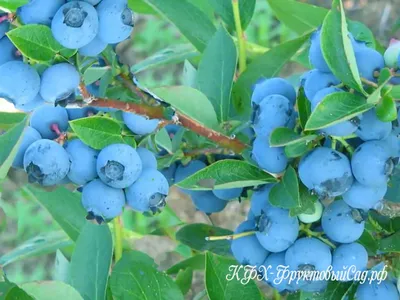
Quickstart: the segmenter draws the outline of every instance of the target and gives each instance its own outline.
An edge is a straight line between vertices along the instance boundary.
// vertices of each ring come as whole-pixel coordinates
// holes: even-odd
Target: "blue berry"
[[[400,157],[400,128],[396,127],[394,127],[388,137],[382,140],[387,146],[390,153],[391,157]]]
[[[98,4],[101,0],[81,0],[88,3],[94,6]],[[75,0],[66,0],[69,2],[73,1]]]
[[[41,139],[42,138],[38,131],[33,128],[29,126],[25,128],[21,144],[20,144],[16,155],[12,164],[13,168],[23,168],[23,163],[24,155],[27,149],[30,145],[36,141]]]
[[[268,256],[262,265],[263,266],[260,270],[266,281],[268,283],[274,288],[281,292],[285,290],[291,290],[289,282],[289,278],[285,278],[282,276],[285,264],[285,252],[279,252],[277,253],[272,253],[268,255]]]
[[[367,269],[368,259],[368,254],[365,248],[361,244],[357,243],[352,243],[348,244],[343,244],[336,248],[333,253],[332,264],[332,271],[335,272],[341,271],[343,273],[348,275],[337,278],[341,281],[349,281],[353,280],[356,272],[363,271]]]
[[[342,200],[338,200],[331,203],[325,210],[322,216],[321,224],[323,230],[330,239],[336,242],[343,243],[351,243],[359,239],[363,232],[364,231],[365,223],[361,214],[357,209],[353,209]]]
[[[231,250],[233,255],[238,262],[243,265],[260,266],[264,262],[267,257],[269,253],[266,249],[262,247],[255,235],[247,236],[232,240],[231,245]],[[249,231],[255,231],[256,225],[254,220],[248,220],[241,223],[235,230],[235,234],[237,234]]]
[[[254,160],[260,167],[268,172],[273,173],[280,173],[285,170],[288,163],[288,160],[284,152],[284,147],[270,147],[269,143],[268,138],[261,137],[257,137],[253,143],[253,147],[251,156]]]
[[[371,81],[377,81],[377,77],[374,76],[374,72],[379,71],[385,67],[385,62],[383,56],[379,52],[374,49],[368,47],[364,47],[357,50],[355,53],[356,60],[359,73],[362,78],[365,78]]]
[[[159,123],[159,119],[148,119],[142,116],[132,113],[124,112],[123,114],[123,118],[124,122],[129,129],[134,133],[140,135],[144,135],[149,134],[155,131],[156,130]]]
[[[3,13],[0,9],[0,39],[4,37],[6,33],[7,32],[8,32],[10,28],[10,24],[8,20],[8,15],[7,13]]]
[[[324,73],[318,70],[315,69],[310,72],[305,81],[304,86],[304,91],[306,96],[310,101],[314,98],[318,91],[319,91],[325,88],[337,85],[341,82],[332,74],[330,73]]]
[[[140,147],[136,149],[136,150],[142,162],[142,168],[145,169],[157,169],[157,161],[155,155],[149,150],[145,148],[141,147]]]
[[[93,107],[86,107],[82,108],[73,108],[67,109],[68,117],[70,121],[78,119],[84,118],[97,114],[97,110]]]
[[[256,235],[259,241],[264,248],[271,252],[280,252],[285,250],[290,247],[297,238],[299,230],[299,223],[297,217],[291,217],[288,210],[278,208],[274,207],[270,207],[260,216],[257,223],[258,229]]]
[[[134,183],[139,177],[142,171],[142,163],[136,150],[130,146],[125,144],[113,144],[102,149],[98,156],[96,169],[101,180],[108,185],[115,188],[126,188]]]
[[[353,178],[350,163],[347,157],[338,151],[323,147],[319,147],[303,156],[299,165],[299,177],[302,183],[309,189],[314,191],[322,197],[327,197],[325,196],[334,197],[339,196],[346,192],[351,186],[353,182]]]
[[[343,200],[351,207],[360,209],[367,210],[374,208],[377,203],[382,200],[386,193],[387,189],[387,185],[385,184],[381,186],[367,186],[355,181],[352,186],[347,192],[342,195]]]
[[[21,61],[23,56],[19,55],[18,56],[18,51],[17,49],[7,36],[6,36],[0,39],[0,65],[10,61]]]
[[[353,134],[357,129],[357,122],[351,120],[343,121],[334,125],[321,129],[320,131],[328,135],[335,136],[347,136]],[[335,87],[329,87],[321,90],[317,92],[313,99],[312,98],[311,105],[312,111],[314,111],[318,104],[328,95],[339,92],[344,92],[340,89]]]
[[[55,142],[50,140],[41,139],[31,144],[27,149],[24,156],[24,168],[28,175],[29,182],[36,182],[44,186],[49,186],[57,184],[67,176],[70,168],[70,158],[68,154],[62,146]]]
[[[255,110],[255,116],[253,122],[253,127],[256,134],[260,137],[268,137],[272,131],[278,127],[286,127],[290,123],[291,117],[294,113],[293,107],[287,98],[283,96],[279,95],[271,95],[264,98]]]
[[[332,72],[331,71],[324,57],[323,56],[321,48],[321,30],[317,30],[312,34],[311,39],[311,44],[309,54],[309,60],[312,66],[322,72],[328,73]]]
[[[48,105],[43,105],[34,110],[31,117],[30,121],[30,125],[34,128],[40,133],[43,138],[48,139],[54,139],[58,136],[52,127],[55,123],[57,125],[61,132],[65,132],[68,128],[69,124],[68,123],[68,115],[66,109],[60,106],[55,107]]]
[[[150,212],[156,213],[158,209],[164,207],[166,203],[165,200],[166,196],[168,195],[169,185],[167,180],[162,173],[154,169],[144,169],[139,178],[130,186],[125,190],[128,205],[133,209],[140,212]]]
[[[56,103],[56,102],[64,100],[68,98],[73,94],[78,87],[80,82],[80,77],[79,73],[74,66],[67,63],[61,63],[52,66],[45,70],[42,76],[40,91],[41,95],[46,102]]]
[[[357,300],[399,300],[400,297],[395,285],[391,281],[387,279],[379,283],[379,281],[375,280],[370,283],[368,280],[358,286],[357,290],[355,295]]]
[[[38,94],[33,101],[31,101],[25,104],[19,104],[15,105],[15,108],[22,111],[27,112],[31,112],[41,106],[45,104],[45,102],[43,98]]]
[[[190,195],[194,204],[197,209],[207,214],[209,214],[216,213],[221,211],[225,208],[229,201],[225,201],[218,198],[210,191],[191,191]]]
[[[326,291],[328,283],[328,281],[322,280],[305,280],[300,283],[300,290],[304,291],[305,292],[310,292],[315,293],[322,292]]]
[[[253,193],[251,197],[251,205],[250,209],[252,213],[256,216],[259,216],[269,208],[272,207],[269,202],[269,194],[271,190],[274,185],[272,184],[268,184],[258,189],[253,191]]]
[[[90,43],[79,49],[79,54],[83,56],[94,57],[98,56],[99,54],[105,50],[108,44],[97,37],[95,37]]]
[[[190,163],[185,166],[183,165],[179,165],[176,170],[175,175],[175,182],[178,183],[181,181],[197,172],[206,167],[205,163],[199,160],[192,160]],[[193,194],[194,191],[183,189],[181,189],[181,191],[187,194]]]
[[[75,139],[68,142],[65,147],[66,151],[69,153],[71,160],[71,165],[70,170],[68,174],[69,179],[74,183],[78,185],[83,185],[91,181],[97,177],[96,166],[97,157],[99,152],[97,150],[93,149],[86,145],[79,139]]]
[[[23,24],[37,24],[50,25],[53,17],[61,6],[65,3],[65,0],[30,0],[27,4],[22,6],[18,8],[17,13]]]
[[[125,195],[122,189],[113,188],[105,184],[101,180],[97,179],[87,184],[83,187],[82,194],[82,204],[88,213],[94,217],[99,217],[106,221],[114,218],[122,214],[122,211],[125,204]]]
[[[175,163],[174,163],[169,166],[170,167],[165,168],[160,171],[166,178],[170,186],[174,184],[175,180],[175,173],[177,168],[177,164]]]
[[[289,100],[292,107],[296,101],[296,92],[292,85],[285,79],[276,77],[277,78],[263,79],[255,85],[251,100],[253,106],[254,104],[259,105],[263,99],[274,94],[283,96]]]
[[[51,27],[53,35],[58,42],[64,47],[72,49],[78,49],[83,47],[90,43],[97,35],[99,25],[98,16],[95,8],[91,5],[82,1],[72,1],[63,5],[57,12],[52,20]]]
[[[384,142],[378,141],[368,141],[359,146],[355,151],[352,157],[351,164],[354,176],[360,184],[371,186],[382,186],[387,184],[388,178],[391,174],[393,170],[393,162],[390,157],[390,151]]]
[[[230,189],[222,189],[214,190],[212,191],[216,197],[220,198],[219,199],[228,201],[230,200],[239,198],[242,193],[243,189],[244,188],[232,188]]]
[[[10,61],[0,66],[0,98],[4,98],[15,105],[27,104],[32,101],[34,101],[39,92],[40,86],[40,77],[36,70],[29,65],[19,61]]]
[[[363,114],[356,133],[358,137],[365,141],[386,139],[390,134],[392,130],[392,122],[383,122],[379,120],[376,114],[376,109],[371,109]]]
[[[103,0],[96,8],[99,18],[99,38],[103,41],[107,43],[112,44],[118,43],[130,37],[134,26],[133,12],[129,9],[126,0]]]

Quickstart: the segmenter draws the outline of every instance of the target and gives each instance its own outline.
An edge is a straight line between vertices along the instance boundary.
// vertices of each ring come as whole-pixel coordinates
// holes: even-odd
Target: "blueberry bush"
[[[20,187],[22,193],[41,204],[63,231],[41,234],[0,257],[0,299],[94,299],[186,299],[196,273],[202,273],[204,289],[192,299],[319,299],[398,300],[400,287],[400,121],[397,104],[400,100],[400,41],[393,39],[386,46],[377,41],[367,26],[346,17],[342,0],[333,0],[331,10],[292,0],[267,0],[277,19],[295,34],[295,38],[269,48],[248,42],[244,33],[253,16],[256,0],[96,0],[75,1],[55,0],[0,0],[0,97],[15,105],[16,113],[0,112],[0,184],[4,184],[11,168],[25,174],[27,183]],[[142,13],[159,15],[169,20],[187,40],[188,45],[157,53],[133,66],[127,66],[116,52],[116,45],[127,40],[134,45],[135,17]],[[250,202],[247,218],[234,231],[213,225],[182,222],[167,203],[171,188],[191,199],[197,210],[207,215],[222,213],[231,201]],[[162,269],[148,254],[135,250],[133,239],[137,244],[144,235],[134,226],[137,215],[146,218],[153,229],[147,231],[149,235],[166,236],[174,242],[182,261]],[[18,261],[56,252],[55,280],[14,283],[7,277],[7,266]],[[147,88],[140,83],[137,72],[184,62],[182,85]],[[329,270],[333,272],[349,270],[347,276],[333,279],[299,278],[301,272]],[[295,82],[278,76],[287,63],[297,64],[307,71]],[[377,280],[360,282],[361,272],[371,279],[378,270],[387,272],[380,284]],[[279,279],[278,266],[285,266],[298,277]],[[232,280],[232,265],[238,272]]]

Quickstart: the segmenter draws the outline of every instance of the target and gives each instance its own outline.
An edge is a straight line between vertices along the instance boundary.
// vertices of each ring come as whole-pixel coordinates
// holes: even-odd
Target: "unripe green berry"
[[[307,223],[312,223],[317,221],[321,218],[322,214],[323,208],[322,204],[318,201],[314,203],[315,211],[313,214],[305,214],[305,213],[298,215],[299,220],[304,223],[309,224]]]
[[[384,54],[384,58],[386,66],[392,68],[400,67],[398,65],[398,58],[400,54],[400,41],[396,40],[393,40],[390,45],[386,50]]]

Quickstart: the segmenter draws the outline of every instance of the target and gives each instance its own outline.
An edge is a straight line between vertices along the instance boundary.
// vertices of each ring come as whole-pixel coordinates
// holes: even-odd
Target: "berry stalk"
[[[121,217],[117,217],[113,219],[114,243],[114,253],[115,263],[119,261],[121,259],[123,250],[123,228],[121,222]]]

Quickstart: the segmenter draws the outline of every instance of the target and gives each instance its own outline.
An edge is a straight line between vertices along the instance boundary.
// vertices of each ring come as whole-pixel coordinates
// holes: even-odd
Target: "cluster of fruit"
[[[289,271],[327,271],[330,266],[340,281],[353,281],[359,272],[367,270],[368,254],[364,246],[357,242],[363,233],[368,210],[376,208],[385,195],[389,178],[400,155],[399,121],[383,122],[377,116],[374,108],[347,121],[343,121],[321,130],[316,134],[320,137],[310,144],[313,148],[301,157],[291,162],[298,166],[299,180],[311,193],[318,196],[313,214],[301,214],[293,217],[288,210],[272,206],[269,202],[270,192],[273,184],[266,185],[254,190],[251,200],[251,207],[247,220],[240,224],[235,231],[237,238],[233,239],[231,246],[232,253],[239,263],[258,267],[263,266],[267,273],[265,277],[268,283],[279,291],[295,291],[320,292],[325,290],[329,281],[303,279],[290,282],[289,278],[278,280],[278,266],[287,266]],[[300,128],[296,126],[296,92],[288,82],[280,78],[264,79],[256,84],[252,94],[253,126],[256,136],[253,143],[252,158],[263,169],[271,173],[283,173],[289,162],[282,147],[271,147],[268,142],[271,134],[277,127],[288,127],[302,134]],[[309,101],[312,112],[326,96],[333,93],[352,93],[331,72],[322,54],[320,40],[320,31],[316,31],[311,38],[310,61],[315,68],[302,77],[300,85]],[[386,50],[385,57],[375,50],[355,40],[351,34],[349,38],[353,46],[360,76],[370,82],[377,82],[380,70],[387,66],[396,70],[399,66],[400,43],[394,43]],[[376,281],[359,285],[356,294],[357,299],[400,299],[394,282],[387,279],[379,285]],[[337,151],[335,138],[345,144],[344,153]],[[346,272],[339,275],[338,271]]]

